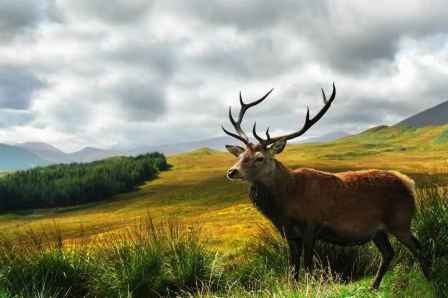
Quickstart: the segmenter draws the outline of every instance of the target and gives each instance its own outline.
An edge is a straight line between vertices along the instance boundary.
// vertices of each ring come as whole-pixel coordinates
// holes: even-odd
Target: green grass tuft
[[[448,129],[444,130],[434,141],[434,144],[444,144],[448,142]]]
[[[433,266],[433,284],[438,297],[448,297],[448,282],[447,278],[448,274],[448,189],[435,185],[419,188],[419,205],[414,222],[414,229],[418,238],[421,242],[426,256],[431,259]]]

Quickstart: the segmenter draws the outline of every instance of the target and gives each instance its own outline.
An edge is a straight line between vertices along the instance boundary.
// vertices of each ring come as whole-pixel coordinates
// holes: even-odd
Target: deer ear
[[[242,153],[246,150],[245,149],[239,146],[231,145],[227,145],[225,146],[228,151],[232,154],[237,157]]]
[[[286,145],[287,141],[285,139],[281,139],[273,143],[269,148],[269,152],[273,155],[275,155],[281,153],[284,149]]]

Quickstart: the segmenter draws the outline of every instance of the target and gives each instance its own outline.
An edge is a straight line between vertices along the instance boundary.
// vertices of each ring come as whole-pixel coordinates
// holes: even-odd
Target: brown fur
[[[287,217],[293,219],[298,219],[302,222],[327,226],[343,238],[362,239],[371,240],[378,230],[393,231],[397,229],[409,229],[415,208],[414,199],[414,191],[407,176],[389,171],[373,170],[339,173],[335,174],[309,169],[301,169],[290,171],[279,163],[278,167],[284,172],[279,182],[271,185],[278,207],[283,209]]]
[[[305,168],[291,170],[272,157],[279,152],[271,148],[266,149],[259,146],[249,145],[245,151],[242,147],[228,149],[240,159],[229,171],[229,179],[244,179],[251,184],[250,197],[254,205],[286,236],[291,252],[291,262],[296,271],[295,276],[297,276],[303,245],[305,269],[312,270],[313,247],[316,239],[342,245],[359,245],[372,240],[383,255],[382,262],[372,286],[377,289],[394,255],[393,249],[388,240],[388,234],[392,234],[409,249],[419,260],[425,276],[430,277],[430,264],[423,256],[419,242],[411,233],[411,222],[415,212],[415,186],[413,180],[407,176],[396,171],[376,170],[351,171],[338,173],[332,173]],[[277,148],[284,149],[280,144]]]

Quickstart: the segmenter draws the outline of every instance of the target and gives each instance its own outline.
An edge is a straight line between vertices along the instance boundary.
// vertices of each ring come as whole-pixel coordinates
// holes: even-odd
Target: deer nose
[[[227,173],[228,178],[233,178],[238,174],[238,170],[236,169],[229,169]]]

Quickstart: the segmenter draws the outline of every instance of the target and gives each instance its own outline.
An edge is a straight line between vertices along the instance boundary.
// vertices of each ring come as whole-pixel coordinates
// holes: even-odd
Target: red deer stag
[[[303,245],[305,269],[310,273],[312,268],[313,249],[316,239],[344,246],[364,244],[372,240],[382,254],[382,261],[372,285],[376,289],[379,285],[394,255],[393,249],[389,241],[388,234],[392,234],[418,258],[424,275],[429,279],[430,275],[430,263],[423,256],[420,243],[410,230],[411,223],[415,210],[415,193],[413,180],[397,171],[375,170],[353,171],[337,173],[331,173],[305,168],[291,170],[273,157],[282,152],[288,140],[301,136],[324,116],[337,95],[334,83],[331,97],[327,99],[322,88],[324,106],[312,119],[308,108],[303,127],[296,132],[272,138],[267,128],[265,140],[256,133],[256,124],[253,125],[253,135],[259,143],[253,144],[241,127],[241,123],[247,110],[265,100],[273,89],[254,102],[244,103],[240,94],[241,109],[236,121],[229,107],[229,117],[236,133],[231,132],[222,127],[225,133],[243,142],[245,147],[226,145],[227,150],[239,159],[228,171],[227,176],[230,180],[238,179],[250,182],[250,198],[254,204],[274,225],[286,237],[290,250],[290,262],[297,280],[300,266],[300,258]]]

